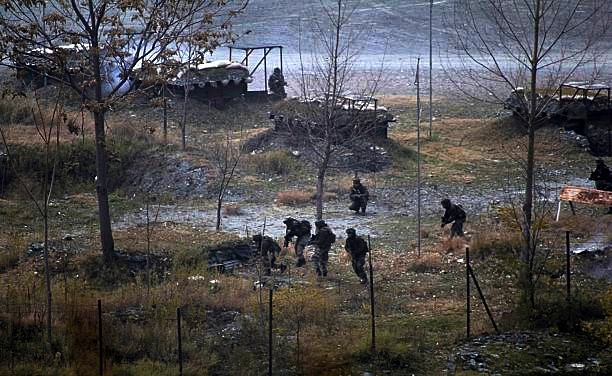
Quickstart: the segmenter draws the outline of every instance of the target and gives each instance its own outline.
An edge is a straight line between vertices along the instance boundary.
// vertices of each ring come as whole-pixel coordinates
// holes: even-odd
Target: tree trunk
[[[105,131],[105,120],[103,110],[94,111],[96,149],[96,168],[97,174],[96,187],[99,215],[99,220],[101,243],[104,260],[106,264],[111,264],[114,260],[114,243],[111,226],[110,210],[108,196],[108,176],[107,153]]]
[[[327,170],[331,156],[331,145],[330,141],[327,141],[325,147],[325,151],[321,162],[319,166],[317,175],[316,200],[316,219],[319,220],[323,219],[323,210],[324,188],[324,183]]]
[[[529,102],[530,108],[528,122],[528,138],[525,193],[525,201],[523,207],[524,222],[523,226],[524,246],[524,267],[527,268],[529,279],[524,282],[528,283],[528,296],[533,309],[535,305],[535,290],[533,274],[533,259],[535,250],[533,245],[531,229],[532,221],[534,177],[535,165],[535,131],[537,111],[537,85],[539,61],[537,60],[539,56],[539,46],[540,40],[539,36],[540,18],[540,0],[537,0],[535,5],[534,26],[534,32],[530,82],[530,95]]]
[[[324,171],[319,171],[319,174],[317,175],[316,192],[316,218],[317,220],[321,220],[323,215],[322,210],[323,212],[323,197],[324,193],[323,189],[324,185],[325,173]]]
[[[218,197],[217,203],[216,214],[216,231],[219,232],[221,227],[221,215],[222,203],[223,199],[222,197]]]

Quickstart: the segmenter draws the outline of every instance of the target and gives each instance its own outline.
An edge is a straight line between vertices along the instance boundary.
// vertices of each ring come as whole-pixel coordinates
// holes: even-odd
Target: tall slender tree
[[[296,120],[301,125],[296,127],[289,125],[288,130],[294,134],[296,140],[301,140],[309,158],[308,162],[316,169],[316,219],[323,218],[323,197],[326,177],[330,169],[342,167],[358,169],[362,168],[349,164],[336,157],[344,151],[371,140],[376,130],[373,124],[375,117],[367,117],[364,110],[373,108],[376,103],[374,97],[378,89],[382,71],[372,67],[366,67],[368,77],[364,80],[355,67],[359,54],[365,47],[368,40],[368,28],[355,21],[354,12],[358,10],[359,2],[355,3],[341,0],[330,2],[320,1],[319,6],[311,9],[316,13],[307,18],[304,30],[300,31],[300,68],[298,80],[300,94],[305,100],[295,113],[289,113],[289,119],[297,116]],[[360,155],[362,163],[367,159],[368,155]],[[384,59],[381,55],[381,67]]]
[[[105,262],[112,263],[114,256],[114,242],[111,227],[111,216],[109,204],[106,126],[104,117],[113,104],[127,93],[141,75],[156,71],[161,64],[172,59],[176,52],[177,41],[187,41],[201,52],[212,51],[222,43],[234,40],[236,36],[231,30],[231,20],[247,6],[249,0],[59,0],[55,1],[37,0],[28,1],[14,0],[0,0],[0,44],[1,64],[19,68],[26,75],[43,75],[46,82],[58,82],[71,88],[83,99],[83,105],[92,115],[95,126],[96,156],[96,187],[98,203],[101,246]]]
[[[597,70],[585,72],[584,68],[596,65],[599,42],[609,37],[609,20],[612,3],[606,0],[457,0],[454,4],[452,15],[448,18],[453,28],[459,59],[453,59],[447,68],[451,72],[448,76],[465,95],[500,105],[511,94],[526,91],[526,95],[517,96],[523,109],[519,114],[528,136],[524,159],[525,181],[520,222],[523,240],[521,255],[522,267],[520,282],[532,307],[535,307],[535,285],[537,238],[537,223],[534,219],[534,192],[536,176],[536,128],[542,124],[544,110],[550,106],[552,98],[557,94],[561,83],[579,76],[593,78]],[[537,92],[544,92],[550,96],[541,96]]]
[[[59,162],[60,146],[60,128],[66,120],[66,116],[61,99],[63,95],[60,89],[50,111],[44,106],[38,93],[34,93],[32,100],[32,116],[36,130],[42,145],[43,153],[42,170],[37,175],[40,179],[33,184],[18,171],[18,167],[13,162],[18,158],[14,157],[10,138],[2,127],[6,124],[0,124],[0,140],[4,150],[8,156],[7,160],[24,192],[34,205],[38,214],[42,218],[43,228],[43,254],[45,277],[46,303],[46,326],[47,348],[51,352],[52,336],[52,287],[51,272],[49,260],[49,235],[50,225],[49,220],[50,206],[56,175],[56,167]]]
[[[222,207],[226,194],[239,164],[244,154],[243,142],[244,138],[243,130],[233,131],[227,128],[223,135],[214,135],[217,139],[211,143],[207,153],[209,158],[217,173],[217,175],[213,183],[216,195],[216,223],[215,227],[216,231],[221,231]]]

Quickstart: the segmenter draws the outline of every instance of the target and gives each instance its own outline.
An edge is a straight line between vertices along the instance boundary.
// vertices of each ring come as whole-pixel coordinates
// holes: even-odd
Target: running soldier
[[[356,230],[352,228],[346,229],[347,237],[345,244],[345,250],[351,255],[351,263],[353,270],[360,280],[360,284],[367,284],[368,280],[366,272],[364,267],[365,263],[366,255],[369,250],[366,241],[361,237],[356,235]]]
[[[312,260],[315,266],[316,272],[318,276],[327,276],[328,271],[327,267],[328,263],[329,253],[331,246],[336,240],[336,236],[323,219],[315,222],[316,230],[314,235],[309,243],[315,247],[315,251]]]
[[[311,224],[306,220],[299,221],[291,217],[287,217],[283,222],[286,226],[286,231],[284,239],[284,248],[288,247],[289,243],[292,242],[294,237],[296,238],[294,245],[295,245],[295,251],[297,258],[296,267],[301,267],[305,265],[304,250],[311,237]]]

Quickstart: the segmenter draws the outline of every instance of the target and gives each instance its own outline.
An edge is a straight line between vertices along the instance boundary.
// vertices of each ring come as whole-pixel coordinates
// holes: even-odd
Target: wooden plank
[[[581,203],[596,205],[601,205],[612,206],[612,192],[582,187],[566,186],[561,189],[559,196],[560,200]]]

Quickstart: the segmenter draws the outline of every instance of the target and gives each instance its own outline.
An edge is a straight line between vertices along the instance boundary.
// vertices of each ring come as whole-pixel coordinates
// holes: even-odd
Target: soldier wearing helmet
[[[441,227],[444,227],[447,223],[452,223],[451,230],[451,238],[457,236],[464,236],[463,229],[463,224],[466,219],[466,214],[461,205],[453,204],[450,199],[446,198],[441,201],[442,206],[445,210],[445,212],[441,219]]]
[[[284,238],[284,248],[288,247],[289,243],[293,241],[294,237],[296,238],[294,245],[297,258],[296,267],[305,266],[304,249],[311,238],[311,224],[306,220],[298,220],[288,216],[283,222],[286,226],[286,230]]]
[[[366,208],[369,198],[369,193],[366,187],[361,183],[360,179],[355,178],[352,185],[349,196],[351,203],[348,209],[355,211],[356,215],[357,214],[365,215]]]
[[[314,223],[316,228],[315,233],[308,245],[313,245],[315,249],[312,259],[317,275],[325,277],[328,271],[327,267],[328,263],[329,253],[331,246],[336,240],[336,236],[324,220],[318,220]]]
[[[368,280],[364,265],[365,267],[365,259],[366,255],[369,250],[367,243],[364,239],[356,234],[356,230],[353,228],[349,228],[346,230],[347,236],[345,243],[345,250],[351,255],[351,263],[353,270],[360,280],[360,284],[367,284]]]
[[[284,88],[287,84],[282,73],[280,68],[275,67],[273,72],[270,76],[268,80],[268,86],[272,94],[278,97],[283,98],[287,96]]]

